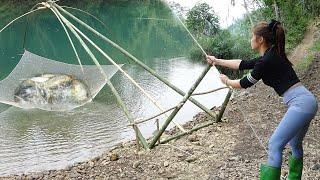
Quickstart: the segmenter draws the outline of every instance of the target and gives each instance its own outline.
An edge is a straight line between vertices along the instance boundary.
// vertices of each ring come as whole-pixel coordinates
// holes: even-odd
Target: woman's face
[[[262,44],[263,40],[261,37],[257,37],[254,33],[252,33],[251,44],[251,48],[254,50],[259,50]]]

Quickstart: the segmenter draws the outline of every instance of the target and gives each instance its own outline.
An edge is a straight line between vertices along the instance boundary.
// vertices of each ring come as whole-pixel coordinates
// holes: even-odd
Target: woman
[[[303,166],[303,152],[302,141],[308,129],[310,122],[314,117],[318,109],[318,104],[315,96],[302,85],[285,53],[285,36],[283,26],[277,21],[273,20],[269,23],[265,22],[261,22],[253,28],[252,33],[251,45],[252,49],[258,51],[261,57],[246,61],[238,60],[230,60],[218,59],[213,56],[206,56],[208,64],[223,66],[233,69],[245,70],[243,69],[253,69],[246,77],[236,80],[230,80],[226,75],[221,75],[220,78],[223,83],[234,88],[247,88],[253,85],[262,79],[265,84],[274,88],[278,95],[283,96],[284,103],[287,105],[288,109],[281,121],[269,140],[268,147],[268,159],[267,164],[262,164],[260,168],[260,179],[265,180],[269,179],[272,180],[280,179],[282,159],[282,153],[286,144],[289,143],[291,147],[292,153],[289,159],[289,171],[288,180],[301,179]]]

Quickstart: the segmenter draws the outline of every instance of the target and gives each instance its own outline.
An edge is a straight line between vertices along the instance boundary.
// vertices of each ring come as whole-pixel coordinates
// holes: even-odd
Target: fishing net
[[[0,82],[0,102],[17,107],[30,109],[31,108],[35,108],[52,111],[63,111],[73,109],[81,106],[91,101],[105,85],[107,81],[102,75],[96,65],[83,65],[83,72],[81,69],[80,65],[69,64],[56,61],[42,57],[27,51],[25,51],[20,61],[9,75]],[[102,65],[102,67],[109,79],[118,71],[113,65]]]

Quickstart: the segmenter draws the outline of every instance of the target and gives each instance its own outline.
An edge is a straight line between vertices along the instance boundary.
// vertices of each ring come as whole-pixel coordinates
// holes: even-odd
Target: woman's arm
[[[218,59],[214,57],[216,56],[206,56],[207,61],[209,64],[222,66],[227,67],[231,69],[238,70],[239,68],[240,62],[243,60],[237,59],[228,60],[224,59]]]
[[[240,84],[240,79],[234,80],[229,79],[226,75],[222,74],[221,73],[220,78],[222,82],[223,83],[227,86],[234,88],[240,89],[242,88]]]

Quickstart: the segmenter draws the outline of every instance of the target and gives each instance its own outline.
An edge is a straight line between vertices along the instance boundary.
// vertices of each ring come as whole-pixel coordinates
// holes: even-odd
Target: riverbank
[[[286,109],[280,97],[270,88],[268,88],[261,82],[246,90],[237,90],[229,104],[224,115],[223,122],[204,128],[192,134],[166,144],[160,145],[149,151],[137,151],[136,147],[134,142],[129,142],[119,146],[90,161],[78,163],[65,169],[48,171],[18,176],[4,177],[0,179],[258,179],[260,163],[265,162],[267,157],[264,149],[270,136],[282,117]],[[309,180],[320,179],[320,144],[318,138],[320,131],[320,112],[312,122],[304,141],[305,162],[303,179]],[[320,80],[319,76],[320,70],[320,52],[313,52],[311,64],[309,64],[308,68],[300,71],[299,76],[303,84],[315,94],[318,99],[320,99]],[[200,113],[192,119],[194,120],[183,126],[187,129],[200,124],[204,123],[209,120],[204,114]],[[288,171],[287,160],[290,148],[286,147],[284,154],[284,158],[282,172],[282,177],[285,178]],[[256,133],[263,143],[264,147],[262,147],[249,125],[251,124]],[[174,129],[171,133],[175,133]]]
[[[281,118],[286,109],[280,98],[275,94],[271,88],[266,88],[261,82],[250,89],[236,92],[225,112],[223,122],[208,127],[200,130],[190,135],[169,143],[161,145],[149,151],[141,151],[137,152],[134,142],[131,142],[121,145],[97,158],[87,162],[80,163],[62,170],[55,170],[19,176],[6,177],[1,179],[173,179],[258,179],[258,169],[261,162],[266,162],[266,153],[257,140],[248,124],[249,121],[264,144],[266,144],[269,137]],[[320,179],[320,144],[317,138],[320,131],[320,117],[318,113],[311,125],[304,142],[305,156],[304,179]],[[314,60],[307,71],[308,75],[301,79],[304,84],[320,99],[319,77],[320,69],[320,55],[316,55]],[[184,126],[188,128],[196,124],[198,125],[206,121],[206,116],[199,114],[193,121]],[[284,151],[284,160],[282,174],[284,178],[288,172],[287,163],[289,148]]]

